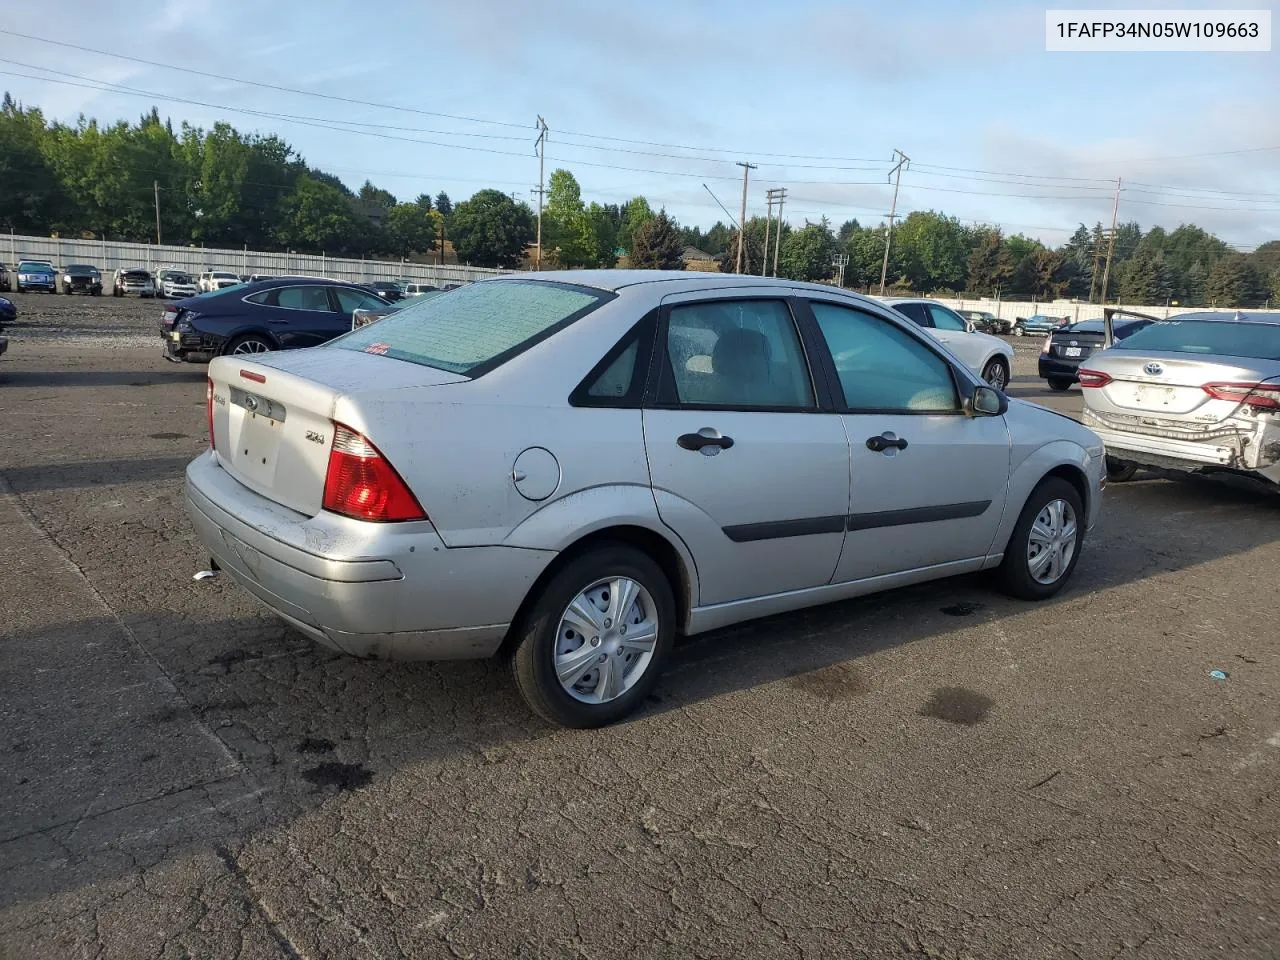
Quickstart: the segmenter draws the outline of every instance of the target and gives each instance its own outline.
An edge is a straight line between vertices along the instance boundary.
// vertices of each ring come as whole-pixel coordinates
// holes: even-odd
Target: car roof
[[[1239,310],[1233,311],[1196,311],[1180,314],[1167,318],[1171,321],[1186,320],[1213,320],[1268,324],[1275,325],[1280,323],[1280,314],[1251,312]]]
[[[931,304],[945,307],[948,306],[935,299],[920,297],[874,297],[870,298],[892,306],[900,304],[916,303],[925,304]]]
[[[502,282],[534,280],[573,284],[613,292],[639,286],[660,287],[659,295],[721,289],[737,289],[757,287],[765,289],[786,289],[839,296],[844,299],[874,304],[881,303],[873,298],[836,286],[777,278],[760,277],[737,274],[706,273],[698,271],[614,270],[576,270],[525,272],[499,275],[480,282]]]

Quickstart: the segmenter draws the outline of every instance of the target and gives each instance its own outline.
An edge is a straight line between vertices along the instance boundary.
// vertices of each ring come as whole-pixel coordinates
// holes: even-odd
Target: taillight
[[[364,436],[340,424],[334,423],[334,435],[329,457],[322,502],[323,508],[331,512],[357,519],[383,522],[421,520],[428,519],[419,502],[393,467]]]
[[[1082,388],[1101,388],[1112,382],[1113,378],[1107,373],[1080,368],[1077,373],[1079,383]]]
[[[214,386],[211,377],[207,377],[207,397],[206,401],[210,448],[215,450],[214,429]]]
[[[180,312],[177,309],[169,308],[164,311],[163,318],[163,322],[166,327],[172,327],[177,320]]]
[[[1250,406],[1269,409],[1280,409],[1280,384],[1246,383],[1213,383],[1204,385],[1202,389],[1212,398],[1246,404]]]
[[[1047,355],[1051,352],[1052,337],[1052,333],[1046,337],[1042,346],[1041,355]]]

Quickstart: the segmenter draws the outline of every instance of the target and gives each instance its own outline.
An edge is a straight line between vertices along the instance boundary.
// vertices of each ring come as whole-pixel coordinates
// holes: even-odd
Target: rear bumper
[[[1069,379],[1074,382],[1078,377],[1078,370],[1084,358],[1074,358],[1070,359],[1047,356],[1042,355],[1039,359],[1039,376],[1043,379]]]
[[[529,587],[554,554],[511,547],[447,548],[429,523],[367,524],[324,513],[309,519],[252,492],[224,471],[211,453],[194,460],[187,469],[186,505],[196,532],[221,569],[265,605],[324,646],[356,657],[413,660],[475,659],[495,654]],[[319,551],[329,545],[341,545],[343,555]]]
[[[1108,456],[1144,465],[1177,469],[1194,470],[1218,467],[1230,469],[1244,469],[1240,463],[1240,453],[1235,445],[1225,441],[1197,442],[1158,437],[1112,430],[1093,422],[1086,423],[1104,442]]]

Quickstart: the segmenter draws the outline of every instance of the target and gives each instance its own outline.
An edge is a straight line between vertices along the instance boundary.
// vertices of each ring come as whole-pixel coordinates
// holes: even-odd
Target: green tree
[[[923,292],[941,289],[958,290],[963,288],[966,278],[968,247],[966,233],[958,221],[932,211],[925,212],[916,211],[909,214],[895,232],[894,243],[899,246],[902,263],[902,276],[914,291]]]
[[[682,253],[683,249],[677,224],[663,210],[641,223],[634,233],[630,253],[632,267],[643,269],[678,270],[683,268]]]
[[[449,197],[443,190],[436,196],[435,203],[435,207],[447,221],[451,217],[454,209]]]
[[[636,231],[646,222],[655,216],[647,200],[642,196],[637,196],[623,205],[621,220],[617,235],[617,242],[619,247],[629,252],[631,248]]]
[[[848,286],[866,289],[878,284],[883,264],[885,237],[885,227],[882,223],[879,227],[858,230],[849,237],[844,248],[850,259],[845,271],[845,282]],[[890,266],[895,277],[901,274],[901,264],[894,261],[892,248]]]
[[[359,246],[364,221],[352,210],[349,198],[332,185],[316,181],[306,176],[299,179],[293,191],[280,206],[280,220],[275,238],[280,245],[306,252],[346,253]]]
[[[534,217],[527,205],[513,201],[509,196],[496,189],[483,189],[452,209],[449,229],[457,255],[464,263],[489,267],[517,267],[521,262],[524,248],[535,239]],[[443,213],[444,206],[437,197],[436,208]]]
[[[1026,256],[1014,271],[1011,286],[1013,292],[1034,297],[1038,299],[1054,299],[1061,296],[1067,284],[1064,259],[1061,254],[1039,246]]]
[[[811,223],[783,238],[779,254],[778,275],[801,281],[815,281],[829,279],[834,271],[833,259],[839,247],[825,217],[820,223]]]
[[[861,230],[858,220],[855,218],[843,222],[837,234],[837,240],[842,247],[846,244],[853,235]]]
[[[1008,250],[1004,247],[1001,233],[998,228],[983,227],[975,232],[973,246],[966,261],[967,279],[966,289],[974,293],[985,296],[994,294],[996,290],[1008,283],[1013,271],[1012,259]]]
[[[621,217],[620,207],[615,204],[602,205],[594,202],[586,209],[593,233],[599,267],[610,268],[616,265],[617,236]]]
[[[732,232],[724,223],[717,221],[715,225],[704,234],[702,250],[715,256],[720,254],[727,248]]]
[[[1152,304],[1163,298],[1160,294],[1160,285],[1155,257],[1148,250],[1140,250],[1121,267],[1117,289],[1117,295],[1119,302],[1127,304]]]
[[[1280,267],[1280,240],[1274,240],[1262,244],[1249,255],[1250,259],[1264,276],[1270,278]]]
[[[42,114],[38,110],[26,111],[6,93],[0,106],[0,185],[0,224],[19,232],[46,233],[67,214],[68,199],[54,166],[45,155],[46,129]]]
[[[367,178],[358,194],[359,199],[366,204],[388,211],[397,205],[396,197],[387,190],[374,186]]]
[[[553,249],[556,261],[562,266],[571,268],[597,265],[599,255],[594,227],[583,204],[580,187],[572,173],[563,169],[557,169],[551,174],[544,213],[544,245]]]
[[[439,229],[437,220],[439,213],[416,203],[398,203],[386,215],[385,230],[390,252],[401,257],[407,257],[414,253],[424,253],[435,249]]]
[[[1210,268],[1207,281],[1207,296],[1212,306],[1223,307],[1251,307],[1263,305],[1270,296],[1268,280],[1259,270],[1256,264],[1243,254],[1231,253],[1219,260]]]
[[[760,275],[764,267],[766,229],[770,231],[769,264],[775,260],[773,250],[780,229],[783,243],[791,232],[790,226],[784,222],[779,229],[776,221],[771,228],[765,218],[756,216],[749,219],[746,225],[743,254],[742,273],[749,275]],[[716,257],[720,272],[731,273],[737,270],[737,255],[738,237],[736,229],[728,234],[724,248]]]

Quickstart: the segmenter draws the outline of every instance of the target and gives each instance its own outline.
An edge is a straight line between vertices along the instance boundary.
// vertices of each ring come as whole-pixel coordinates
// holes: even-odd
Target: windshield
[[[53,269],[49,264],[26,262],[20,262],[18,269],[20,272],[33,273],[54,273]]]
[[[211,275],[213,279],[230,279],[239,281],[239,276],[229,272],[215,272]]]
[[[69,265],[66,272],[71,275],[87,275],[91,276],[97,274],[97,268],[87,265]]]
[[[329,343],[331,347],[378,354],[466,375],[479,372],[480,367],[495,366],[522,349],[588,313],[611,297],[605,291],[542,281],[514,281],[502,280],[475,284],[443,296],[413,298],[408,305],[374,324],[354,331]]]
[[[1280,360],[1280,325],[1268,323],[1247,323],[1227,321],[1203,320],[1175,321],[1152,324],[1113,345],[1112,349],[1146,352],[1163,352],[1214,355],[1273,360]]]

